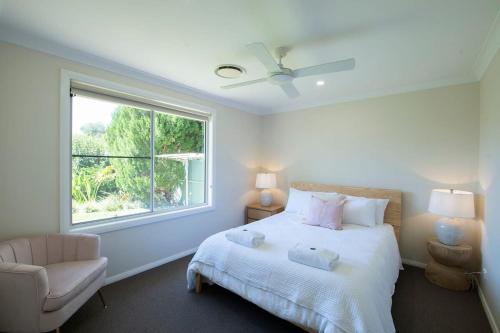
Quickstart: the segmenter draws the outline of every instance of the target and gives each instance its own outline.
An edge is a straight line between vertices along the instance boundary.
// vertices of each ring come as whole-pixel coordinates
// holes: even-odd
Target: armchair
[[[100,239],[98,235],[75,234],[54,234],[27,238],[22,238],[6,241],[0,243],[0,332],[47,332],[58,328],[92,296],[103,286],[106,274],[107,258],[100,257]],[[99,295],[104,305],[101,293]]]

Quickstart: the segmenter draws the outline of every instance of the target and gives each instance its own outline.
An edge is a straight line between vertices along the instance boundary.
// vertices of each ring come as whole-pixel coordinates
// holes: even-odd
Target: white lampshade
[[[267,189],[276,187],[276,175],[273,173],[259,173],[257,174],[256,183],[256,188],[261,189]]]
[[[431,194],[428,211],[434,214],[455,218],[471,218],[475,217],[474,199],[474,195],[472,192],[444,189],[434,189]]]

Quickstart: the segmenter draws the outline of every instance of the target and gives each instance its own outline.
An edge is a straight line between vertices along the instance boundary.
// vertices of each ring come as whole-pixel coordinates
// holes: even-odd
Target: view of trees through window
[[[148,110],[89,97],[74,95],[72,102],[72,223],[78,223],[135,214],[197,205],[205,203],[205,122],[175,115]]]

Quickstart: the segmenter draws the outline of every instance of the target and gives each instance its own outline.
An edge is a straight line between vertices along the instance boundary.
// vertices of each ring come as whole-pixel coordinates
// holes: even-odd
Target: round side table
[[[427,246],[428,251],[432,258],[425,270],[425,277],[431,282],[439,286],[449,289],[459,291],[469,290],[471,282],[465,275],[466,272],[463,266],[470,258],[472,253],[472,246],[465,244],[451,246],[440,243],[438,240],[433,239],[428,241]]]

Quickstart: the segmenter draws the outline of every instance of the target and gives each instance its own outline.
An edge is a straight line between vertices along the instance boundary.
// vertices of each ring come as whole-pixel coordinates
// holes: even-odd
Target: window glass
[[[72,203],[72,224],[90,222],[156,211],[171,210],[206,204],[206,174],[205,141],[206,121],[187,118],[177,115],[140,108],[109,101],[105,98],[88,97],[77,94],[72,96],[72,179],[71,183]],[[150,124],[154,118],[154,128]]]
[[[172,209],[173,208],[201,204],[205,202],[205,122],[162,113],[156,113],[154,134],[155,154],[154,197],[154,210]]]

